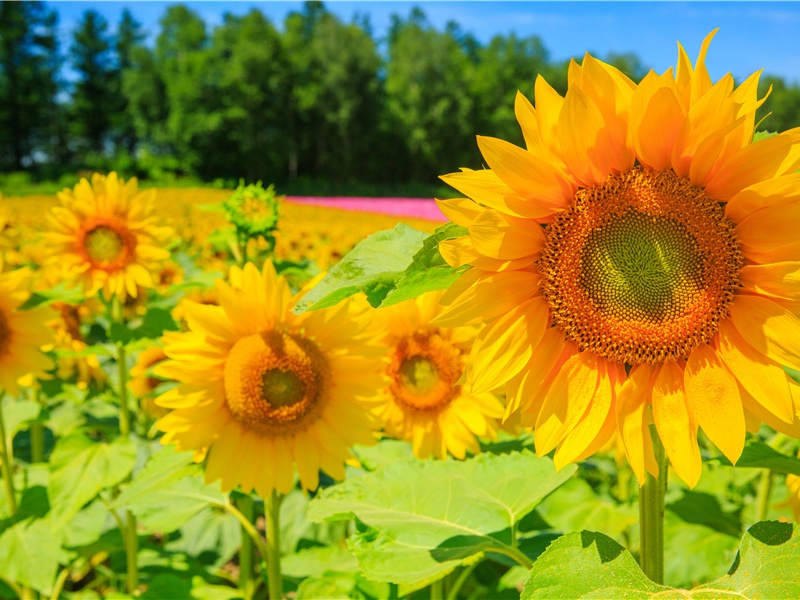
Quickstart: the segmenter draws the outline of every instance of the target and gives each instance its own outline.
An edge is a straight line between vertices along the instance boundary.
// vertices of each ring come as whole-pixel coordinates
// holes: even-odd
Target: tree
[[[119,88],[114,92],[119,107],[114,111],[115,121],[113,126],[117,146],[133,157],[138,140],[134,114],[129,105],[129,100],[124,88],[124,82],[126,75],[132,71],[136,65],[135,54],[142,46],[145,36],[140,24],[134,19],[127,7],[123,12],[117,32],[115,45],[119,75],[116,79]]]
[[[58,108],[56,101],[58,86],[56,78],[60,65],[56,32],[57,15],[38,2],[1,2],[0,7],[0,168],[18,170],[32,166],[34,162],[36,149],[48,147]]]
[[[73,132],[82,147],[99,154],[105,154],[115,114],[121,107],[118,101],[119,85],[119,72],[114,61],[112,40],[108,32],[108,23],[97,11],[87,10],[74,34],[70,52],[72,65],[78,75],[73,94],[71,107]]]
[[[757,112],[756,119],[757,123],[764,119],[758,129],[774,132],[782,132],[800,125],[800,88],[796,85],[787,85],[783,79],[777,76],[767,75],[759,82],[759,97],[765,96],[771,88],[769,95],[764,103]]]

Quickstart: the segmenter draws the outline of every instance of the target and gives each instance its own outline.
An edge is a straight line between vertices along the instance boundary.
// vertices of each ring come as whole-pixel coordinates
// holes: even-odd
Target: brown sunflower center
[[[0,309],[0,356],[6,354],[11,344],[11,340],[12,332],[6,314]]]
[[[546,245],[539,265],[543,278],[543,293],[550,306],[554,322],[578,347],[627,364],[656,363],[688,357],[695,345],[708,342],[716,332],[719,322],[729,314],[729,307],[739,283],[737,275],[744,262],[734,230],[719,204],[705,196],[702,189],[670,172],[656,172],[637,167],[627,173],[610,176],[603,185],[578,191],[571,206],[558,215],[546,230]]]
[[[443,409],[459,394],[460,386],[456,385],[462,373],[463,363],[460,350],[438,333],[418,332],[401,339],[396,345],[387,372],[390,379],[390,390],[397,404],[402,408],[414,411],[431,411]]]
[[[136,240],[134,236],[126,227],[108,219],[98,219],[93,222],[89,223],[84,230],[81,246],[86,259],[94,268],[109,271],[113,271],[124,267],[129,261],[135,250]]]
[[[225,365],[224,381],[227,404],[234,416],[245,426],[262,434],[275,435],[288,435],[304,427],[318,415],[330,388],[330,370],[327,362],[315,343],[298,334],[272,330],[242,338],[232,348]]]

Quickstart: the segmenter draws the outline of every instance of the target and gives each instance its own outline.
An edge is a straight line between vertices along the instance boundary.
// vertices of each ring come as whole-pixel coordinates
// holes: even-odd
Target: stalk
[[[6,498],[10,513],[12,517],[17,514],[17,508],[11,464],[8,450],[2,407],[2,401],[4,393],[0,391],[0,463],[2,463],[2,474],[4,483]]]
[[[283,590],[280,560],[280,507],[283,496],[274,489],[269,498],[265,498],[265,509],[267,536],[267,563],[269,600],[281,600],[283,596]]]
[[[757,494],[757,521],[764,521],[768,518],[773,479],[773,472],[769,469],[765,469],[760,477]]]
[[[125,511],[125,526],[122,530],[126,555],[127,590],[131,595],[135,594],[139,584],[139,577],[137,560],[138,550],[137,526],[135,516],[131,511]],[[118,392],[120,407],[119,419],[120,435],[126,439],[131,435],[131,417],[128,401],[127,380],[128,374],[127,367],[126,350],[123,342],[117,342]],[[114,297],[111,306],[111,320],[124,326],[125,322],[122,312],[122,304],[118,297]]]
[[[254,586],[253,572],[254,574],[254,553],[253,555],[254,545],[248,531],[242,526],[241,544],[239,555],[239,577],[238,586],[245,598],[251,598]],[[248,522],[252,523],[254,518],[254,513],[253,500],[250,494],[239,498],[236,502],[237,507],[243,516]]]
[[[29,430],[31,449],[31,459],[33,463],[44,462],[44,427],[40,421],[36,421],[30,425]],[[39,405],[39,391],[34,387],[31,391],[31,399]]]
[[[640,566],[645,574],[655,583],[663,584],[664,576],[664,523],[665,497],[667,485],[668,462],[663,445],[654,426],[651,431],[654,452],[659,471],[658,479],[654,478],[648,473],[639,494],[640,546]]]

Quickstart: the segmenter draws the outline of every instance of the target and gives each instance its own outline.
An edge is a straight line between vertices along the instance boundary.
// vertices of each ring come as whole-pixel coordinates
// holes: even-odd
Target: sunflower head
[[[518,93],[514,108],[527,147],[520,148],[496,138],[477,138],[488,169],[455,173],[442,178],[468,197],[439,203],[444,213],[469,231],[468,237],[440,242],[440,253],[453,266],[473,266],[441,300],[447,305],[437,322],[449,325],[487,323],[472,351],[469,381],[474,389],[487,390],[505,384],[509,411],[522,410],[524,422],[535,426],[538,453],[555,452],[557,466],[581,459],[602,448],[616,430],[639,481],[656,470],[648,426],[654,424],[677,475],[693,486],[701,473],[698,428],[734,463],[742,451],[746,427],[764,423],[800,437],[798,386],[786,377],[781,365],[799,368],[800,245],[797,241],[800,129],[754,141],[755,113],[765,99],[757,97],[758,73],[736,87],[730,74],[713,83],[704,64],[712,35],[706,38],[694,66],[680,45],[677,67],[661,75],[651,71],[638,85],[612,66],[586,55],[582,63],[570,63],[567,94],[562,97],[540,77],[536,80],[534,104]]]
[[[412,442],[415,455],[421,458],[431,457],[443,458],[449,453],[458,458],[464,458],[467,452],[478,453],[478,437],[496,439],[499,419],[503,414],[503,408],[498,399],[490,392],[477,393],[461,381],[477,331],[474,327],[447,328],[434,326],[432,322],[441,310],[438,301],[443,293],[433,292],[405,302],[369,313],[386,349],[384,374],[386,382],[381,403],[375,408],[389,435]]]
[[[242,181],[232,195],[223,202],[223,207],[230,222],[240,231],[248,237],[265,236],[271,235],[277,227],[282,196],[277,196],[273,184],[264,189],[261,182],[245,186]]]
[[[292,488],[295,468],[304,489],[316,489],[321,469],[336,480],[344,477],[344,462],[351,457],[349,445],[374,443],[375,420],[370,416],[371,399],[380,385],[381,362],[380,351],[368,337],[363,320],[351,315],[347,302],[333,309],[295,315],[290,309],[296,300],[284,278],[278,276],[269,261],[260,272],[251,262],[242,269],[232,267],[227,281],[217,280],[218,306],[184,302],[188,332],[167,335],[164,350],[169,359],[153,368],[155,374],[181,383],[157,399],[157,404],[172,411],[156,423],[165,433],[163,443],[175,443],[180,450],[194,449],[198,461],[207,456],[206,473],[208,481],[221,479],[226,490],[240,484],[245,491],[256,489],[263,497],[275,489],[285,493]]]
[[[85,178],[72,190],[67,189],[58,194],[61,206],[54,207],[48,217],[51,230],[44,236],[50,247],[51,262],[60,264],[65,271],[67,279],[82,283],[86,294],[92,296],[102,289],[108,297],[117,296],[124,301],[129,296],[137,297],[137,286],[148,288],[155,286],[154,275],[170,254],[164,247],[173,235],[172,229],[155,224],[152,192],[139,192],[136,178],[126,182],[111,172],[107,177],[95,173],[90,184]]]

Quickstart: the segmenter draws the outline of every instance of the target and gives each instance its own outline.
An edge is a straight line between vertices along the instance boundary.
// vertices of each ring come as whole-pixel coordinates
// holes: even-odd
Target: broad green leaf
[[[297,488],[285,496],[281,503],[280,512],[281,533],[280,537],[281,555],[291,555],[303,547],[324,545],[329,546],[343,544],[347,535],[347,529],[348,523],[343,521],[337,522],[313,523],[309,522],[307,515],[309,500],[307,495]]]
[[[597,532],[583,531],[569,533],[554,541],[533,565],[521,596],[521,600],[532,600],[540,598],[556,599],[601,598],[651,598],[654,594],[666,592],[669,588],[654,583],[645,576],[634,559],[623,546],[607,536]]]
[[[168,542],[165,546],[166,550],[182,552],[195,557],[203,563],[220,568],[232,558],[237,551],[241,543],[241,527],[234,516],[218,506],[207,506],[200,511],[182,525],[178,531],[179,537]]]
[[[160,573],[151,580],[145,592],[138,597],[144,600],[163,600],[169,598],[191,598],[192,583],[189,579],[185,579],[169,573]]]
[[[402,460],[408,460],[413,459],[413,451],[411,446],[408,442],[386,438],[371,446],[364,446],[358,445],[352,448],[353,452],[363,468],[369,471],[374,471],[380,468]]]
[[[92,499],[102,490],[122,482],[131,472],[136,462],[136,448],[129,438],[119,438],[110,443],[98,442],[80,434],[60,439],[51,456],[52,469],[48,489],[54,526],[58,527],[64,524],[80,511],[83,506]]]
[[[201,576],[194,576],[192,580],[191,598],[198,600],[230,600],[239,599],[244,597],[241,591],[235,588],[226,586],[209,584]]]
[[[625,548],[607,536],[600,533],[586,531],[569,533],[554,541],[541,557],[534,563],[520,600],[532,600],[536,598],[571,599],[594,598],[687,599],[700,600],[735,597],[746,599],[800,598],[800,578],[796,567],[800,562],[800,532],[797,525],[770,521],[758,523],[751,527],[744,536],[733,564],[726,575],[716,581],[688,590],[659,585],[649,580]],[[674,554],[667,552],[667,562]]]
[[[400,279],[416,253],[422,246],[427,235],[402,223],[398,223],[393,229],[378,232],[367,237],[356,245],[341,261],[332,267],[324,279],[305,295],[293,309],[298,313],[333,306],[345,299],[359,292],[364,292],[372,306],[377,307]]]
[[[800,576],[797,569],[800,564],[800,525],[770,521],[753,524],[744,536],[734,563],[727,575],[711,583],[694,589],[692,593],[693,598],[711,598],[725,595],[729,597],[733,593],[748,598],[800,598]]]
[[[202,481],[202,467],[192,462],[192,453],[177,453],[172,446],[166,446],[153,455],[132,483],[128,485],[114,502],[114,507],[129,509],[138,517],[140,527],[149,532],[170,532],[179,528],[200,511],[210,505],[224,506],[227,498],[219,491],[219,484],[207,485]]]
[[[285,576],[298,579],[314,576],[327,570],[343,573],[358,573],[358,564],[356,559],[341,546],[315,546],[300,550],[296,553],[282,557],[281,562],[282,571]]]
[[[516,533],[518,522],[544,498],[571,477],[576,468],[572,465],[557,473],[550,458],[537,458],[529,450],[501,455],[483,454],[465,461],[405,461],[392,464],[376,472],[350,479],[323,491],[309,504],[309,519],[313,521],[356,518],[357,532],[347,541],[368,578],[396,583],[415,584],[436,580],[482,552],[519,553],[516,547]]]
[[[537,512],[551,527],[564,531],[578,531],[590,528],[596,528],[615,538],[619,537],[624,531],[638,522],[638,507],[618,504],[609,499],[597,495],[586,481],[576,478],[563,485],[537,508]]]
[[[83,302],[85,298],[82,289],[74,286],[69,289],[65,283],[62,283],[57,286],[46,290],[38,290],[33,293],[20,308],[25,310],[41,306],[45,306],[55,302],[61,302],[74,305]]]
[[[665,516],[665,583],[681,587],[694,585],[714,580],[730,566],[735,556],[741,537],[741,533],[735,536],[721,533],[703,525],[684,522],[668,510]]]
[[[60,536],[54,534],[48,519],[28,519],[16,523],[4,531],[0,537],[0,572],[5,578],[44,593],[49,593],[54,582],[59,564],[67,557],[61,547]]]
[[[789,474],[800,475],[800,458],[793,456],[785,455],[775,450],[761,440],[750,438],[745,444],[742,454],[736,463],[735,467],[750,468],[766,468],[778,472]],[[721,456],[716,459],[723,465],[732,465],[725,457]]]
[[[41,410],[40,404],[27,400],[16,400],[6,397],[2,403],[2,407],[5,431],[8,444],[13,439],[17,432],[27,428],[27,424],[37,419]]]
[[[321,598],[328,600],[362,600],[383,599],[389,597],[389,585],[367,581],[357,574],[329,572],[305,579],[298,587],[295,596],[297,600],[317,600]]]

